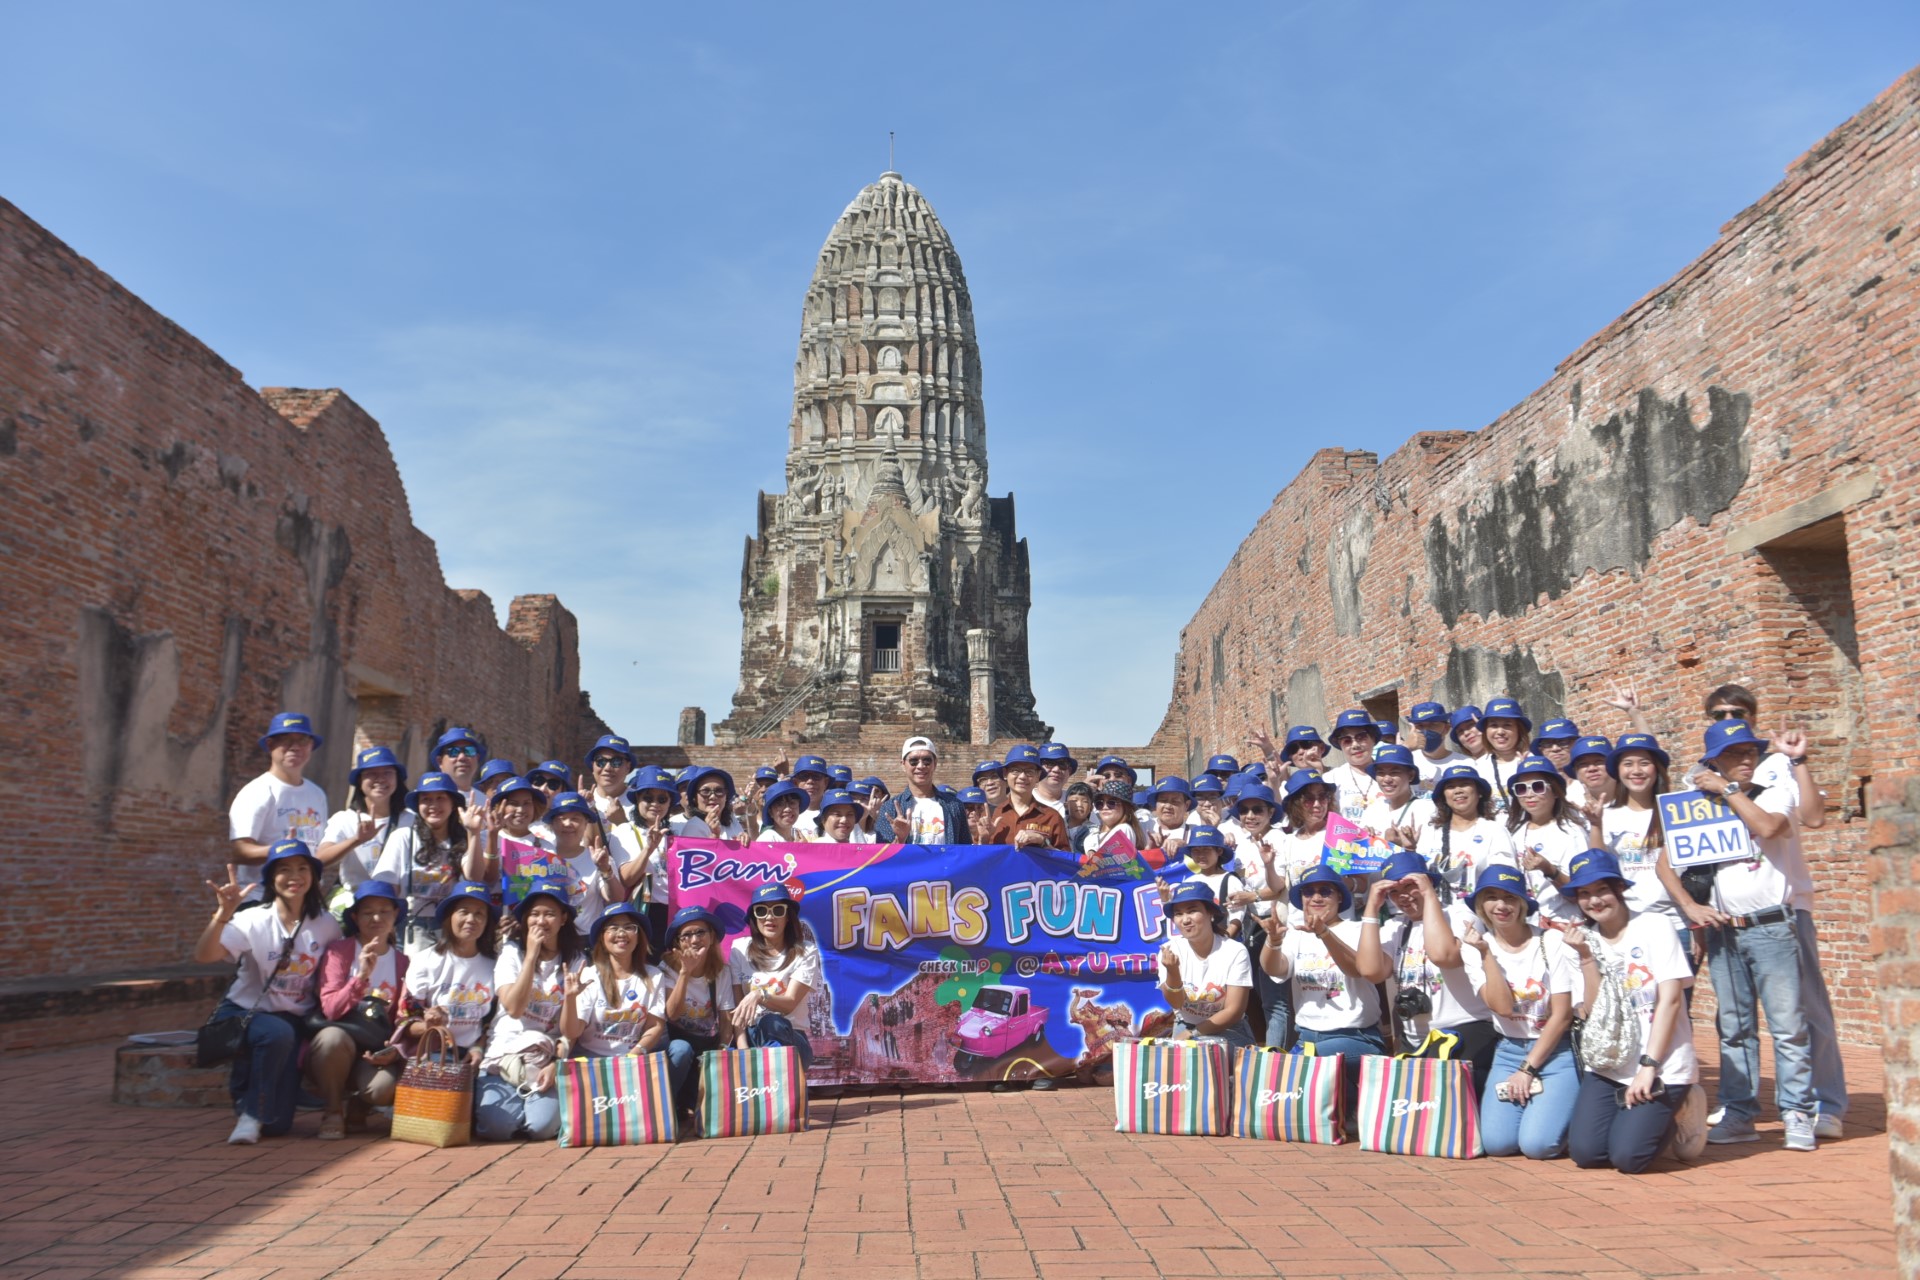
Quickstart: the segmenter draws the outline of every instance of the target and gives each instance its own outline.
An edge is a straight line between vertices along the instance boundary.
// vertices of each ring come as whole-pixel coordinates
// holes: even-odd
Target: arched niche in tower
[[[898,408],[886,407],[881,410],[875,418],[874,435],[875,439],[902,439],[906,436],[905,419]]]

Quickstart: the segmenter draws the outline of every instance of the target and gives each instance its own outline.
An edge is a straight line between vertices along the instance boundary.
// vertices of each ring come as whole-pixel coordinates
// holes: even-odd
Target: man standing
[[[900,755],[908,777],[904,788],[879,806],[875,822],[876,834],[897,843],[927,845],[973,844],[962,802],[940,795],[934,778],[939,755],[931,738],[913,735],[904,742]]]
[[[257,745],[269,756],[269,769],[243,786],[230,805],[229,826],[236,881],[246,887],[245,898],[250,901],[260,900],[261,869],[273,844],[286,840],[297,840],[310,849],[318,847],[329,812],[324,789],[304,778],[304,767],[322,740],[314,731],[310,717],[303,714],[284,712],[274,716]]]
[[[1010,793],[1009,799],[995,813],[987,841],[992,844],[1008,844],[1023,848],[1050,848],[1068,852],[1070,845],[1063,815],[1040,801],[1033,793],[1041,772],[1039,754],[1031,745],[1022,744],[1011,748],[1004,762],[1004,773]]]
[[[796,832],[808,840],[817,835],[820,799],[829,787],[831,780],[828,762],[816,755],[803,755],[795,763],[790,780],[804,790],[807,796],[806,806],[796,823]]]
[[[449,776],[460,789],[466,804],[483,803],[485,798],[476,789],[483,745],[477,734],[470,728],[455,726],[446,730],[436,741],[432,750],[433,769]]]
[[[1419,787],[1428,788],[1443,768],[1465,759],[1453,751],[1447,736],[1450,726],[1449,714],[1443,704],[1433,701],[1416,703],[1409,713],[1408,720],[1416,735],[1415,760],[1419,775]]]
[[[1077,770],[1077,763],[1066,746],[1057,742],[1048,742],[1039,747],[1038,758],[1041,775],[1034,789],[1034,798],[1065,817],[1064,792]]]

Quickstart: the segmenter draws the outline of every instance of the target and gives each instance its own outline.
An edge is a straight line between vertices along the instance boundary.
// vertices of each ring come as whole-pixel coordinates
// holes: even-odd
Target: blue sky
[[[888,129],[898,132],[898,166],[941,213],[967,269],[982,350],[993,493],[1015,492],[1033,563],[1032,664],[1040,710],[1070,742],[1142,743],[1160,721],[1180,629],[1257,517],[1317,447],[1395,449],[1413,430],[1480,428],[1542,383],[1557,361],[1709,245],[1721,224],[1778,182],[1786,165],[1907,70],[1920,46],[1920,5],[1167,5],[1063,4],[883,7],[767,6],[14,6],[8,128],[0,131],[0,192],[263,385],[340,386],[381,420],[451,585],[485,589],[502,611],[515,593],[556,591],[581,619],[584,680],[604,717],[637,741],[670,741],[681,705],[726,715],[737,673],[739,563],[757,489],[780,486],[801,301],[820,244],[846,202],[885,167]]]

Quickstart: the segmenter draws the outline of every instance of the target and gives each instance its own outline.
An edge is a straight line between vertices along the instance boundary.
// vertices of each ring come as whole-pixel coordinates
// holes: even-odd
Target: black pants
[[[1490,1022],[1474,1021],[1454,1026],[1439,1029],[1456,1038],[1456,1042],[1446,1056],[1453,1061],[1466,1061],[1471,1064],[1475,1098],[1483,1096],[1500,1039],[1497,1028]],[[1434,1052],[1411,1054],[1416,1057],[1440,1056]]]
[[[1640,1173],[1660,1154],[1674,1126],[1675,1112],[1687,1097],[1690,1085],[1668,1085],[1648,1102],[1627,1108],[1622,1099],[1626,1088],[1590,1070],[1584,1075],[1576,1101],[1568,1137],[1568,1152],[1575,1165],[1584,1168],[1613,1167],[1622,1173]]]

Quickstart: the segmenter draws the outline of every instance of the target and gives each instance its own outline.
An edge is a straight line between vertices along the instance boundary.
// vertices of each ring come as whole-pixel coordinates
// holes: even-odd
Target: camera
[[[1396,995],[1394,1003],[1394,1011],[1399,1017],[1410,1019],[1430,1014],[1432,1009],[1430,997],[1424,992],[1413,988],[1402,988]]]

